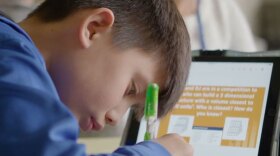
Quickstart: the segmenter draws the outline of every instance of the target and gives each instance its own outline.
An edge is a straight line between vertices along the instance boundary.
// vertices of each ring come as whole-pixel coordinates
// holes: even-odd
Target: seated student
[[[85,155],[85,146],[77,143],[79,127],[84,131],[95,130],[101,130],[105,124],[115,125],[129,107],[134,106],[139,115],[143,114],[143,108],[145,96],[145,88],[149,82],[158,83],[161,89],[159,99],[159,118],[171,110],[183,91],[187,77],[191,59],[188,32],[173,0],[85,0],[81,1],[71,0],[47,0],[18,25],[4,16],[0,16],[0,136],[0,155],[10,156],[15,155],[38,155],[53,156],[57,155],[74,156]],[[153,156],[157,155],[192,156],[192,148],[179,135],[170,134],[154,140],[143,142],[133,146],[122,147],[109,155],[134,155]]]
[[[248,24],[242,12],[236,3],[232,0],[174,0],[178,7],[181,13],[184,18],[190,34],[192,50],[204,49],[208,50],[227,49],[248,52],[253,52],[257,51],[253,36]]]

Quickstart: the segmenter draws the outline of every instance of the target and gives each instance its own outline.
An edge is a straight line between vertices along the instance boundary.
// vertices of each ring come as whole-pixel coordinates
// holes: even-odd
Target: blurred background
[[[249,39],[253,46],[249,49],[252,51],[279,50],[280,48],[280,0],[205,0],[201,0],[200,15],[201,21],[195,20],[193,16],[197,14],[196,8],[199,8],[195,5],[197,0],[175,0],[182,14],[190,15],[186,21],[187,25],[190,20],[190,32],[191,40],[199,42],[192,47],[199,48],[202,41],[199,38],[204,35],[205,41],[209,40],[213,37],[221,35],[220,39],[223,40],[224,35],[232,36],[238,34],[240,35],[232,39],[230,37],[226,37],[230,40],[227,47],[221,47],[217,46],[212,48],[221,49],[225,49],[229,48],[233,50],[243,50],[238,48],[239,45],[247,48],[246,43]],[[106,126],[104,131],[100,132],[81,133],[81,136],[79,142],[86,144],[88,153],[110,152],[119,146],[122,134],[126,122],[127,114],[117,127]],[[0,10],[5,13],[18,23],[25,18],[28,14],[30,12],[44,0],[0,0]],[[208,14],[211,13],[215,16],[213,20],[203,21],[205,19],[204,14]],[[249,35],[245,37],[243,32],[238,29],[234,30],[235,27],[239,27],[241,24],[243,28],[247,28],[245,33]],[[215,8],[219,5],[221,12],[214,13],[218,9],[211,10],[210,4],[214,8]],[[203,27],[202,28],[195,24],[191,24],[192,21],[202,23]],[[214,23],[215,21],[217,30],[212,29],[206,30],[212,26],[215,27]],[[192,5],[193,11],[189,13],[187,8]],[[234,16],[239,22],[232,21],[231,16]],[[241,40],[245,38],[249,38],[241,42],[235,40]],[[198,31],[205,31],[202,36]],[[236,49],[229,44],[235,44]],[[218,33],[209,35],[213,31]],[[233,40],[236,42],[234,43],[229,43]],[[221,25],[227,27],[227,28],[220,27]],[[232,23],[224,23],[228,21]],[[224,21],[220,19],[225,18]],[[230,32],[233,34],[226,34]],[[223,43],[219,43],[219,44],[224,45]],[[224,7],[230,7],[228,9]],[[232,10],[232,12],[226,12]],[[207,47],[203,49],[207,49]]]
[[[234,0],[240,8],[251,29],[253,33],[255,42],[257,47],[257,50],[261,51],[262,50],[271,50],[280,49],[280,15],[280,0]],[[29,12],[33,10],[36,6],[40,4],[43,0],[0,0],[0,10],[4,12],[11,17],[17,22],[18,22],[25,18]],[[186,0],[184,1],[190,1]],[[226,1],[228,0],[223,0]]]
[[[267,47],[265,48],[268,50],[273,50],[280,49],[280,15],[280,1],[278,0],[245,0],[247,1],[241,0],[236,0],[238,3],[246,18],[247,19],[252,30],[254,35],[263,39]]]

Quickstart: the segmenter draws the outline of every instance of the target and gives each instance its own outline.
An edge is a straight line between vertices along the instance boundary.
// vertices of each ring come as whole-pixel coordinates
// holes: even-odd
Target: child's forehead
[[[137,78],[146,82],[142,82],[147,86],[150,82],[156,83],[162,88],[166,87],[164,85],[166,81],[167,74],[165,66],[166,63],[163,61],[163,57],[160,56],[160,51],[156,51],[144,50],[140,48],[132,48],[124,51],[126,59],[125,61],[127,61],[132,65],[134,65],[138,68],[134,68],[136,74],[135,74]]]

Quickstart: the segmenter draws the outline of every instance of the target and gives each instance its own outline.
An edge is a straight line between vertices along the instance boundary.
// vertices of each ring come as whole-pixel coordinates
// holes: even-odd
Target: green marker
[[[147,120],[146,132],[144,138],[144,140],[150,140],[155,138],[157,117],[158,113],[158,101],[159,87],[158,85],[154,83],[150,83],[148,86],[146,93],[146,97],[144,115],[146,122]]]

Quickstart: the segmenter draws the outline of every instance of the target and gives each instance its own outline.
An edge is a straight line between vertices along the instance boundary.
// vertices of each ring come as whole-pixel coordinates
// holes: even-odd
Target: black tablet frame
[[[271,156],[273,151],[272,147],[275,140],[279,140],[279,106],[280,84],[280,51],[273,52],[271,56],[260,53],[247,54],[245,55],[241,53],[236,54],[235,52],[221,51],[220,55],[215,54],[211,56],[211,52],[204,53],[200,51],[199,55],[197,52],[193,55],[193,61],[196,62],[250,62],[273,63],[273,67],[269,89],[267,103],[264,116],[263,126],[260,143],[259,149],[258,156]],[[132,111],[131,110],[122,140],[121,145],[132,145],[136,143],[140,122],[136,120]]]

